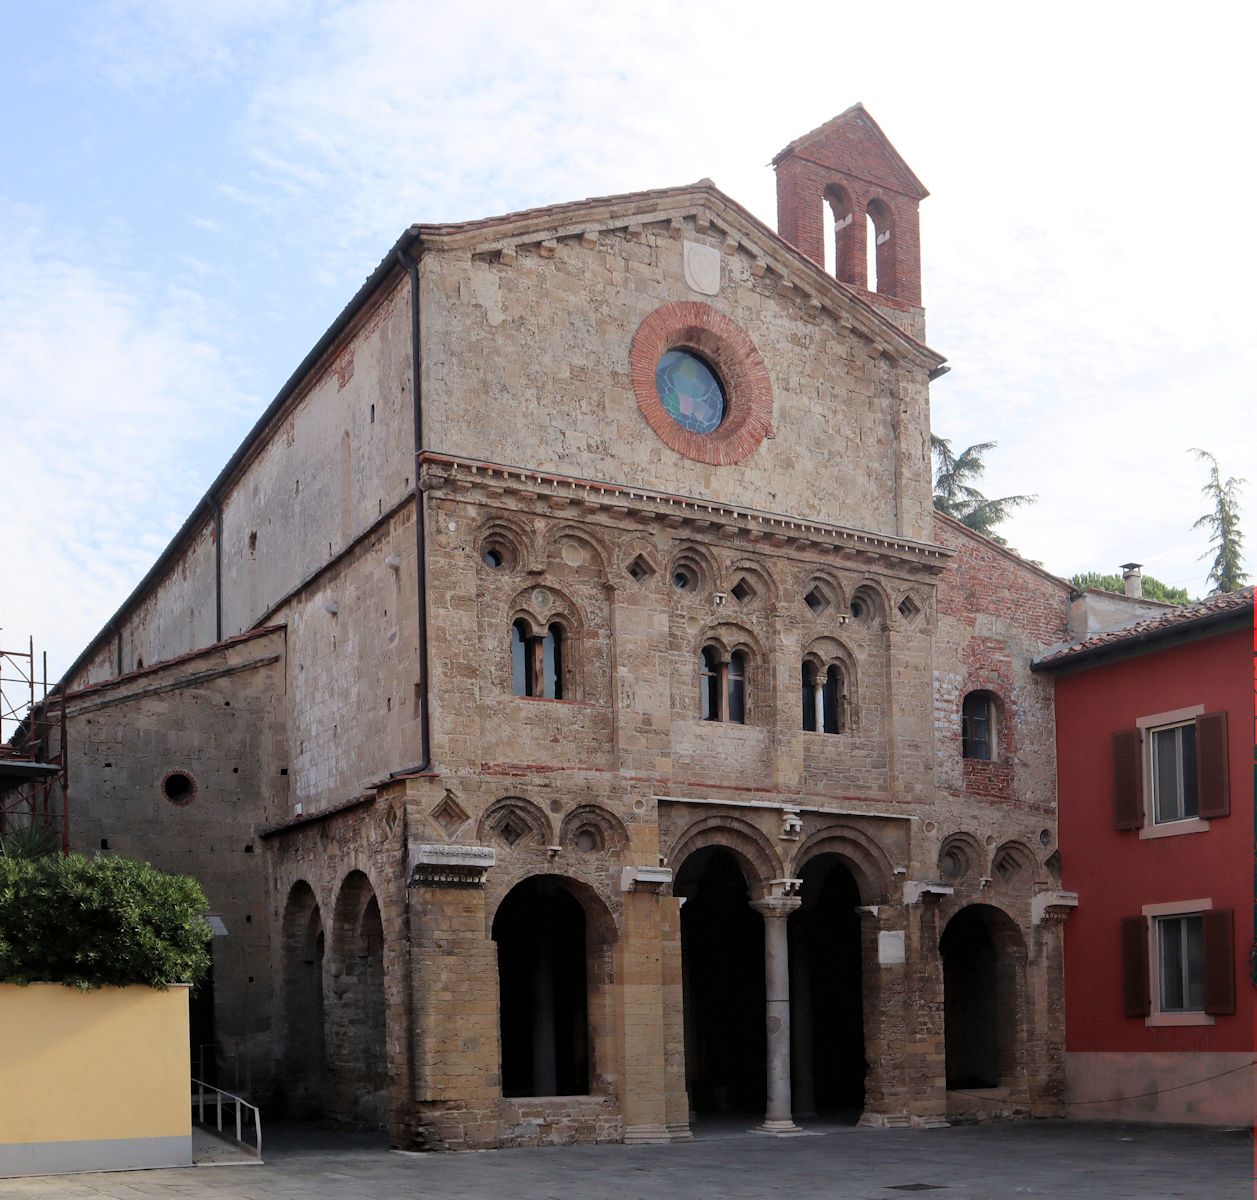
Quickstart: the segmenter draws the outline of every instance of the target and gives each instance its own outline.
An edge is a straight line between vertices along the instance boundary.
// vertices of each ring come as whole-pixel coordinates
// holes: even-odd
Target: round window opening
[[[713,368],[700,356],[686,349],[670,349],[660,358],[655,371],[655,382],[659,398],[666,412],[682,428],[697,434],[710,434],[720,426],[726,414],[726,397],[722,383]]]
[[[192,799],[196,790],[196,785],[191,776],[184,772],[175,771],[168,774],[163,780],[161,785],[163,794],[167,800],[176,805],[187,805]]]

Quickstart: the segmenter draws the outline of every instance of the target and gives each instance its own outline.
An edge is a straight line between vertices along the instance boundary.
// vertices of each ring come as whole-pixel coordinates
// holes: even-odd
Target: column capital
[[[785,918],[802,906],[802,899],[797,896],[771,896],[750,901],[750,907],[766,918]]]

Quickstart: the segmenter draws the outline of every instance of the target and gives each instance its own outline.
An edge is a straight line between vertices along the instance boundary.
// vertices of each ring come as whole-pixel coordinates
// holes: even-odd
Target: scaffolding
[[[56,838],[63,853],[69,853],[68,766],[65,699],[48,686],[46,652],[37,659],[32,637],[24,650],[6,649],[0,639],[0,837],[28,829],[46,829],[46,836]]]

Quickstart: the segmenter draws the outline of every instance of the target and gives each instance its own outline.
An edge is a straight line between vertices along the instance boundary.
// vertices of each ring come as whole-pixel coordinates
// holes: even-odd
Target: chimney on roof
[[[1125,596],[1142,599],[1142,585],[1141,564],[1134,562],[1121,565]]]

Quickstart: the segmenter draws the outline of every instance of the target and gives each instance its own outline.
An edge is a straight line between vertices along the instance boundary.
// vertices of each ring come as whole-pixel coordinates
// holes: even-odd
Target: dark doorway
[[[1001,1080],[1001,1058],[1006,1056],[1011,1047],[1001,1045],[1001,1034],[1007,1035],[1009,1015],[1015,1011],[1007,982],[1001,987],[1000,958],[988,919],[978,905],[957,912],[947,925],[939,944],[943,962],[945,1011],[946,1082],[948,1089],[979,1089],[999,1087]]]
[[[321,1115],[324,1107],[326,1067],[324,1012],[324,965],[325,939],[319,906],[309,885],[299,881],[290,893],[284,916],[284,987],[285,1047],[284,1060],[288,1112],[300,1116]]]
[[[334,919],[335,963],[332,973],[333,1008],[329,1019],[329,1062],[332,1085],[328,1099],[329,1115],[343,1122],[366,1128],[383,1128],[386,1122],[388,1098],[387,1045],[383,924],[378,901],[366,875],[356,870],[347,876],[337,900]]]
[[[749,907],[748,884],[734,855],[719,847],[707,847],[690,854],[677,873],[675,893],[687,898],[681,912],[687,1083],[691,1106],[696,1113],[742,1113],[762,1116],[766,1100],[765,971],[763,917]]]
[[[864,1045],[860,916],[855,910],[862,901],[853,874],[836,854],[823,854],[809,860],[802,870],[802,907],[790,916],[792,1066],[793,1107],[796,1120],[818,1116],[855,1124],[863,1110],[867,1067]]]
[[[522,881],[503,900],[494,919],[492,934],[498,953],[503,1096],[588,1095],[590,1088],[586,912],[580,902],[557,878],[541,876]]]

